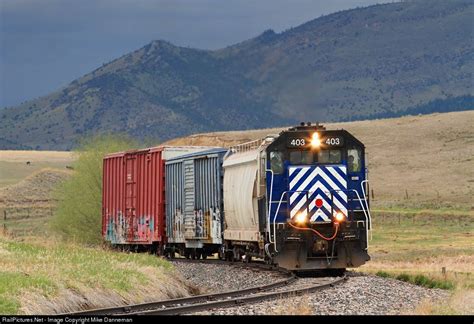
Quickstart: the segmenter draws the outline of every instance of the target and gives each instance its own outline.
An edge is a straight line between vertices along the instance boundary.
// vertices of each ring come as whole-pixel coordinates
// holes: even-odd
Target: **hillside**
[[[247,129],[285,125],[301,120],[338,121],[444,111],[474,109],[474,90],[472,86],[472,72],[474,68],[474,38],[472,24],[474,2],[467,0],[419,0],[373,6],[344,11],[321,17],[278,34],[269,30],[254,38],[226,48],[214,51],[178,47],[163,41],[154,41],[144,47],[108,63],[50,95],[17,106],[0,110],[0,149],[70,149],[81,136],[103,132],[125,132],[140,140],[159,141],[198,132]]]
[[[374,207],[384,209],[398,208],[409,209],[443,209],[468,211],[474,207],[474,170],[473,166],[474,156],[474,111],[467,111],[419,116],[409,116],[401,118],[326,124],[327,129],[347,129],[365,144],[368,156],[369,178],[375,196],[372,202]],[[263,137],[269,134],[278,134],[283,128],[276,128],[238,132],[220,132],[192,135],[188,137],[171,140],[165,144],[178,145],[211,145],[229,146]]]

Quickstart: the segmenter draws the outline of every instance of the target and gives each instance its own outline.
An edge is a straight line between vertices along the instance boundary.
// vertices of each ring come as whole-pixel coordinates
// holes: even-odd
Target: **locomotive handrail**
[[[370,211],[367,200],[367,195],[364,188],[364,183],[368,183],[370,181],[367,179],[365,180],[363,180],[360,185],[361,185],[362,192],[364,197],[364,199],[367,209],[369,217],[370,223],[370,225],[371,231],[373,227],[371,214]]]
[[[293,193],[298,192],[309,192],[304,190],[291,191],[290,190],[282,192],[277,209],[273,218],[273,227],[274,237],[274,241],[272,242],[274,245],[275,252],[278,252],[276,244],[276,225],[275,221],[279,211],[282,201],[284,195],[291,192]],[[271,236],[271,232],[269,234],[270,238]]]
[[[278,205],[278,206],[273,218],[273,232],[274,238],[273,242],[269,242],[274,244],[274,248],[275,252],[278,252],[276,242],[276,219],[278,215],[284,195],[289,193],[304,192],[311,192],[307,190],[303,190],[291,191],[290,190],[282,192]],[[367,212],[365,207],[361,202],[361,206],[364,213],[366,224],[365,223],[366,235],[366,250],[368,250],[369,244],[368,232],[368,228],[369,220],[371,224],[371,216]],[[330,190],[324,193],[339,192],[337,191],[346,192],[351,192],[351,191],[355,192],[357,196],[359,201],[362,202],[362,200],[357,190],[353,189],[346,190],[342,190],[338,189],[339,190]],[[368,205],[365,196],[364,197],[365,202],[368,207]],[[271,237],[271,231],[270,233],[269,237]],[[332,203],[332,198],[331,201]]]
[[[268,207],[267,218],[268,219],[267,224],[267,230],[269,234],[269,242],[272,243],[273,243],[271,237],[270,217],[272,200],[273,186],[274,174],[273,170],[269,169],[264,170],[271,173],[271,177],[270,192]]]
[[[366,222],[365,226],[366,232],[366,248],[364,249],[368,250],[369,244],[368,227],[369,221],[371,222],[370,216],[367,213],[364,205],[361,203],[362,210],[363,210]],[[346,190],[342,190],[338,189],[339,190],[330,190],[330,192],[333,191],[338,192],[336,191],[348,192],[352,191],[356,193],[357,196],[359,201],[362,202],[362,200],[357,190],[353,189]],[[365,195],[364,198],[364,199],[366,203]]]

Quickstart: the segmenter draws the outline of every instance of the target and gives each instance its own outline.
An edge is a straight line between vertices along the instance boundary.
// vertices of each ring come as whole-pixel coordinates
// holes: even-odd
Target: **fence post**
[[[27,218],[31,217],[30,216],[30,208],[27,208]]]
[[[375,190],[371,189],[371,196],[373,200],[374,198],[374,191]]]
[[[405,192],[406,194],[406,198],[408,201],[409,197],[408,192],[406,188]]]
[[[398,213],[398,222],[400,226],[401,223],[401,213]]]
[[[7,220],[7,212],[8,211],[4,210],[4,220]]]

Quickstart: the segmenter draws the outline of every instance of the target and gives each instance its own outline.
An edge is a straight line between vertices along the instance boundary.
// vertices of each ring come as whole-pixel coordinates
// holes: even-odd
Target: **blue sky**
[[[268,28],[278,32],[327,14],[346,9],[393,1],[383,0],[253,0],[77,0],[0,0],[0,107],[11,106],[50,93],[107,62],[157,39],[164,39],[177,45],[208,49],[221,48],[256,36]]]

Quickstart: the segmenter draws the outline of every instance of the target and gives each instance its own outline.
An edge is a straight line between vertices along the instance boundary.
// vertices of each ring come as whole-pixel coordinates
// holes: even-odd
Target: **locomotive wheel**
[[[195,249],[192,249],[191,254],[191,258],[195,260],[196,258],[197,260],[197,254]]]
[[[190,254],[189,250],[186,249],[184,252],[184,255],[186,259],[190,259]]]
[[[202,255],[202,259],[204,260],[207,259],[207,256],[204,252]]]

